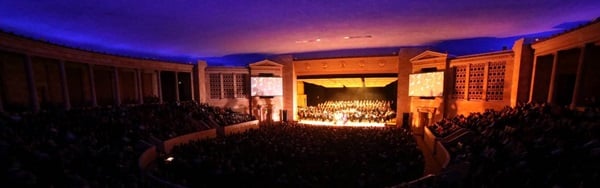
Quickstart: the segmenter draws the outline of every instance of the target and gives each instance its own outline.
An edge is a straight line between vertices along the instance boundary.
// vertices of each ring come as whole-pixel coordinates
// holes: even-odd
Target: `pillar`
[[[533,59],[533,63],[531,76],[531,80],[529,94],[528,102],[530,103],[533,102],[534,87],[535,85],[536,80],[535,77],[537,73],[535,72],[539,71],[537,69],[537,65],[539,57],[534,55]]]
[[[557,70],[558,58],[559,53],[558,52],[554,52],[556,53],[553,53],[552,71],[551,72],[550,82],[547,100],[546,102],[548,103],[552,103],[554,100],[554,93],[556,74]]]
[[[61,81],[61,85],[63,100],[65,110],[67,110],[71,109],[71,105],[69,93],[67,78],[66,73],[65,64],[64,60],[60,60],[59,65]]]
[[[90,81],[90,89],[92,104],[93,107],[97,107],[98,106],[97,99],[95,83],[95,79],[93,66],[95,65],[91,64],[88,64],[89,77]]]
[[[488,75],[489,68],[490,62],[486,62],[488,63],[485,63],[484,70],[483,84],[482,99],[485,101],[487,101],[487,97]]]
[[[206,69],[207,65],[206,61],[198,61],[197,66],[197,78],[198,94],[198,99],[200,103],[206,103],[208,94],[206,90],[206,85],[208,84],[206,74]]]
[[[224,94],[224,90],[223,83],[224,85],[223,80],[223,74],[221,73],[219,73],[220,79],[220,99],[223,99],[225,95]]]
[[[302,81],[297,81],[297,87],[298,105],[300,107],[307,107],[307,95],[305,94],[304,87],[304,82]]]
[[[471,64],[469,63],[470,64],[466,64],[465,77],[465,82],[463,99],[468,100],[469,100],[469,94],[470,82],[469,84],[470,76]]]
[[[585,60],[586,52],[589,46],[585,45],[581,47],[580,54],[579,56],[577,69],[575,83],[573,91],[572,99],[571,103],[569,107],[573,110],[577,105],[579,101],[580,90],[581,90],[583,79],[583,72]]]
[[[4,111],[2,97],[2,90],[0,90],[0,113],[1,115]]]
[[[2,99],[3,101],[3,89],[4,88],[0,87],[0,114],[3,114],[4,110],[3,103]],[[2,81],[2,77],[0,77],[0,84]],[[0,59],[0,64],[2,64],[1,60]]]
[[[398,54],[398,67],[400,67],[398,70],[397,95],[396,103],[397,115],[396,121],[398,125],[410,125],[411,123],[408,119],[406,123],[401,114],[407,113],[411,113],[411,98],[408,94],[409,84],[409,76],[412,72],[412,64],[410,61],[410,59],[423,52],[425,49],[414,47],[416,48],[403,48],[399,49]],[[418,113],[414,115],[417,117]]]
[[[28,85],[29,95],[29,101],[33,112],[39,112],[40,108],[37,91],[35,84],[34,74],[32,65],[31,56],[26,54],[25,59],[25,67]]]
[[[174,72],[175,74],[175,97],[176,101],[180,101],[179,90],[179,82],[178,73],[180,73],[176,71]]]
[[[113,84],[114,91],[115,105],[117,106],[121,105],[120,90],[119,70],[118,68],[119,67],[115,67],[113,68],[114,72],[114,86]]]
[[[163,103],[162,87],[161,78],[161,71],[159,70],[155,72],[157,72],[157,77],[158,91],[159,103]]]
[[[195,97],[195,93],[194,80],[194,73],[192,72],[190,72],[190,84],[191,96],[191,100],[193,101],[197,101]]]
[[[142,71],[140,69],[136,69],[135,71],[136,77],[135,75],[136,85],[136,95],[138,98],[138,102],[139,104],[143,104],[144,103],[143,96],[143,86],[142,75]]]
[[[531,92],[530,90],[532,81],[531,76],[533,69],[532,65],[534,60],[533,55],[533,51],[529,45],[525,44],[525,40],[526,39],[522,38],[514,42],[512,49],[514,53],[513,68],[512,74],[511,81],[510,106],[516,106],[520,102],[526,102],[531,100],[529,96]]]
[[[282,70],[282,79],[283,95],[282,99],[283,101],[282,110],[286,110],[287,114],[280,114],[280,117],[286,116],[286,119],[289,121],[298,120],[297,113],[298,115],[298,105],[297,101],[298,97],[297,92],[297,76],[294,68],[294,64],[293,59],[291,55],[283,55],[275,58],[274,60],[279,63],[283,65]]]
[[[442,116],[444,118],[448,118],[449,116],[449,110],[451,107],[451,101],[450,103],[452,92],[454,88],[450,88],[449,86],[451,86],[455,83],[450,83],[455,80],[451,77],[453,77],[453,69],[450,68],[450,61],[447,57],[445,60],[444,71],[444,75],[443,98],[443,103],[442,101],[443,106],[441,106]],[[486,83],[487,81],[487,65],[486,67]]]
[[[233,96],[234,98],[238,98],[237,93],[237,78],[236,80],[237,73],[232,73],[233,85]]]

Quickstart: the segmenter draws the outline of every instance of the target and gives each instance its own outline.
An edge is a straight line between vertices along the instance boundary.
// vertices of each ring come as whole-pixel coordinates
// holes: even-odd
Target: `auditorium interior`
[[[597,187],[600,183],[600,100],[600,39],[600,3],[591,1],[567,3],[552,2],[535,9],[569,12],[559,19],[547,13],[544,21],[561,27],[547,28],[531,25],[536,31],[511,29],[531,26],[506,23],[517,20],[536,20],[521,12],[493,12],[479,19],[454,17],[427,19],[412,9],[403,14],[397,8],[413,5],[380,2],[367,6],[361,1],[349,2],[346,8],[306,1],[275,3],[257,2],[256,7],[246,2],[208,3],[201,13],[190,13],[192,1],[170,6],[157,2],[147,5],[119,3],[95,7],[100,2],[41,4],[26,2],[0,2],[0,46],[0,184],[21,187],[415,187]],[[488,6],[516,6],[509,3],[487,5],[465,0],[479,11],[441,2],[440,15],[453,15],[447,6],[478,15]],[[413,32],[403,36],[403,26],[386,27],[389,22],[407,19],[420,23],[405,26]],[[289,19],[271,15],[283,11],[299,14]],[[140,30],[160,37],[154,42],[145,35],[131,34]],[[90,21],[102,22],[89,25],[89,33],[75,33]],[[346,15],[359,21],[327,22]],[[415,9],[427,9],[437,3],[415,3]],[[477,35],[481,32],[505,31],[519,33]],[[218,24],[238,19],[248,23],[237,25]],[[460,21],[482,24],[479,31]],[[260,32],[244,30],[254,26],[264,27]],[[431,41],[395,42],[412,38]],[[20,10],[39,12],[29,17]],[[494,19],[503,13],[512,19]],[[145,23],[165,23],[155,28]],[[322,6],[329,10],[305,10]],[[438,25],[419,27],[429,21]],[[99,28],[106,22],[114,28]],[[201,24],[189,26],[196,18]],[[203,14],[206,18],[185,17]],[[162,27],[179,27],[172,31]],[[437,32],[446,29],[456,32]]]

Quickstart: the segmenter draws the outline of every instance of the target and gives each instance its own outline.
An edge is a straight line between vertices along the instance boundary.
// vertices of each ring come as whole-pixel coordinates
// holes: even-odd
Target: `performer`
[[[346,124],[348,121],[348,114],[347,113],[343,113],[342,116],[343,125],[347,125]]]

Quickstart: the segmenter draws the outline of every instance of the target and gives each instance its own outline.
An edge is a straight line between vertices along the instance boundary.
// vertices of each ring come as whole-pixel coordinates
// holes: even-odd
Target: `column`
[[[90,89],[92,104],[93,107],[97,107],[98,106],[97,99],[95,83],[95,79],[93,66],[95,65],[91,64],[88,64],[89,77],[90,81]]]
[[[178,72],[176,71],[174,71],[175,75],[175,96],[176,101],[180,101],[179,90],[179,83]]]
[[[291,55],[285,55],[274,58],[277,62],[283,65],[281,70],[282,81],[283,95],[278,104],[273,104],[281,106],[274,106],[282,109],[280,110],[285,110],[284,114],[280,114],[280,116],[286,115],[286,120],[291,121],[298,119],[297,114],[298,110],[297,99],[298,98],[297,93],[297,76],[295,72],[294,66],[293,59]],[[277,114],[284,111],[273,111]]]
[[[114,86],[113,84],[114,91],[115,105],[117,106],[121,105],[120,90],[119,70],[118,68],[119,67],[115,67],[113,68],[114,72]]]
[[[532,72],[531,76],[531,80],[529,94],[528,102],[530,103],[533,102],[533,98],[535,82],[536,82],[535,78],[537,70],[537,65],[539,56],[536,56],[534,53],[533,61]]]
[[[4,111],[4,103],[2,101],[2,88],[0,88],[0,113],[1,115]],[[3,79],[2,81],[2,76],[0,76],[0,84],[4,83]],[[1,60],[0,63],[1,64],[2,64]]]
[[[34,73],[32,65],[31,56],[26,54],[25,59],[25,68],[27,76],[28,87],[29,91],[29,101],[33,112],[39,112],[40,108],[37,91],[35,84]]]
[[[198,67],[197,74],[198,84],[197,82],[198,90],[198,99],[200,103],[206,103],[209,95],[209,92],[207,92],[207,86],[208,84],[206,70],[207,65],[206,61],[203,61],[199,60],[197,66]]]
[[[0,87],[0,113],[1,115],[4,111],[2,98],[3,92],[1,91],[3,91]],[[1,82],[2,82],[1,78],[0,81]]]
[[[454,72],[452,68],[450,66],[450,61],[447,57],[445,60],[445,67],[443,78],[443,100],[442,102],[443,106],[441,106],[442,118],[448,118],[449,114],[449,109],[451,108],[451,104],[452,92],[454,88],[449,86],[454,85],[452,76]],[[397,122],[395,126],[400,126]],[[396,115],[398,116],[398,112]]]
[[[194,76],[193,72],[190,72],[190,82],[191,96],[191,100],[193,101],[197,101],[195,97],[195,93],[194,80]]]
[[[237,95],[237,84],[236,86],[237,81],[236,76],[239,74],[235,73],[232,73],[233,81],[233,97],[235,98],[239,97]]]
[[[220,99],[223,99],[224,97],[224,91],[223,78],[223,74],[221,73],[219,73],[220,79]]]
[[[578,61],[577,71],[576,76],[574,88],[572,97],[572,101],[569,107],[573,110],[577,105],[579,101],[579,97],[582,84],[583,80],[583,73],[585,58],[588,47],[589,46],[585,45],[581,47],[580,48],[580,55]]]
[[[65,64],[64,60],[60,60],[59,63],[60,74],[61,80],[61,85],[63,100],[65,110],[70,110],[71,106],[70,98],[69,93],[67,78],[66,73]]]
[[[467,64],[466,66],[465,81],[465,82],[464,99],[466,100],[470,100],[469,97],[469,92],[470,88],[469,90],[470,84],[469,85],[470,76],[470,72],[471,64]]]
[[[554,87],[556,76],[558,60],[558,56],[559,54],[558,52],[554,52],[556,53],[553,53],[553,61],[551,75],[550,79],[548,95],[547,99],[547,103],[551,103],[554,101],[553,96],[555,92],[554,91],[555,85]]]
[[[143,87],[142,72],[140,69],[136,69],[135,71],[136,77],[135,75],[136,85],[136,95],[138,98],[138,102],[139,104],[143,104],[144,103],[143,98]]]
[[[485,101],[487,101],[487,91],[488,79],[488,75],[489,67],[490,63],[488,61],[484,67],[484,71],[483,84],[482,99]]]
[[[162,87],[161,78],[161,71],[159,70],[157,71],[155,72],[157,72],[157,76],[158,90],[159,103],[163,103]]]

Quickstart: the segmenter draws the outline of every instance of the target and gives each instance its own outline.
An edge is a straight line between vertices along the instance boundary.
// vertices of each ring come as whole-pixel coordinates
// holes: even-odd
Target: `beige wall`
[[[341,58],[315,59],[309,60],[295,60],[294,65],[295,71],[297,76],[320,75],[352,74],[370,74],[393,73],[397,73],[399,68],[399,61],[398,56],[377,56],[375,57],[363,57]]]
[[[274,61],[269,60],[265,60],[250,64],[250,76],[257,76],[260,74],[272,74],[277,77],[282,77],[283,91],[283,96],[276,96],[269,98],[252,97],[250,102],[251,104],[252,114],[256,117],[262,122],[281,121],[281,110],[285,109],[284,104],[284,97],[290,95],[290,93],[295,91],[294,88],[296,87],[284,86],[293,78],[290,78],[288,58],[284,57],[276,57]],[[284,77],[283,70],[285,66],[288,71]],[[288,100],[293,100],[293,97],[288,97]],[[291,110],[287,113],[293,113],[293,110]],[[288,65],[282,65],[282,63],[286,63]]]
[[[291,55],[282,55],[271,59],[283,65],[281,75],[282,73],[283,95],[282,101],[283,103],[282,110],[286,110],[286,114],[281,114],[281,120],[284,120],[284,115],[287,120],[296,120],[298,119],[297,115],[298,111],[298,95],[297,76],[293,60]]]
[[[425,98],[417,97],[410,97],[410,110],[412,118],[412,122],[411,123],[414,130],[422,130],[424,126],[430,124],[434,121],[437,121],[443,118],[444,108],[444,103],[445,99],[442,97]],[[448,54],[441,53],[430,51],[426,51],[410,59],[411,65],[411,73],[418,73],[422,72],[422,69],[432,69],[434,68],[438,71],[446,71],[448,64]],[[448,84],[444,84],[445,90],[447,90]],[[447,77],[448,73],[445,73],[445,77]],[[408,96],[408,91],[405,95]],[[408,84],[408,78],[406,82]],[[420,133],[422,132],[418,131],[416,132]]]
[[[421,48],[401,48],[398,54],[398,70],[397,103],[397,125],[407,125],[411,124],[410,119],[413,115],[410,114],[411,110],[411,97],[408,96],[409,82],[409,75],[413,72],[412,65],[410,59],[423,52],[425,50]],[[403,119],[403,113],[408,113],[408,117],[407,122]]]
[[[492,109],[499,110],[506,106],[511,106],[511,96],[514,82],[519,80],[513,80],[514,64],[514,53],[511,51],[500,51],[496,52],[459,57],[450,61],[450,66],[452,67],[462,65],[478,64],[483,63],[487,65],[490,62],[505,62],[506,64],[504,79],[503,95],[502,100],[486,100],[486,90],[488,74],[487,73],[488,69],[486,67],[486,72],[484,76],[484,92],[483,99],[479,100],[471,100],[467,98],[455,100],[449,100],[447,104],[451,106],[448,110],[448,116],[451,117],[462,114],[467,115],[472,112],[482,112],[487,109]]]
[[[426,51],[416,56],[411,59],[413,73],[419,73],[423,69],[430,68],[434,68],[438,71],[444,71],[444,92],[442,97],[422,98],[424,97],[410,97],[410,110],[412,117],[412,127],[416,130],[422,130],[422,126],[439,120],[445,117],[452,117],[462,114],[467,115],[473,112],[482,112],[488,109],[494,109],[498,110],[508,106],[514,105],[517,98],[511,95],[518,95],[518,92],[513,92],[514,89],[518,89],[519,76],[513,76],[513,74],[527,75],[519,70],[515,70],[515,64],[520,65],[528,66],[526,57],[515,60],[513,50],[507,50],[495,52],[456,57],[449,56],[446,54],[430,51]],[[504,74],[502,79],[504,83],[502,90],[503,92],[500,100],[487,97],[487,88],[489,72],[489,65],[493,62],[504,62],[505,68]],[[469,99],[468,95],[469,67],[476,64],[483,64],[485,68],[482,75],[483,79],[483,93],[481,99]],[[456,80],[454,71],[456,66],[467,66],[466,88],[463,99],[455,99],[452,97]],[[520,57],[525,55],[519,53]]]

